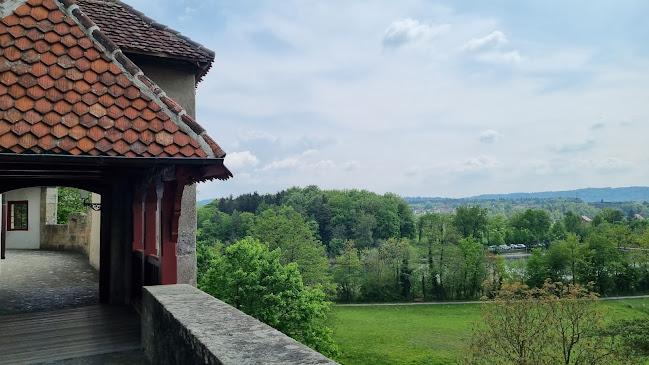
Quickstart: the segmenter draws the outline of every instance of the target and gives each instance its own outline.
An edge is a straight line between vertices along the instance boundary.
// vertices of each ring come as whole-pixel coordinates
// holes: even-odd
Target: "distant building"
[[[642,215],[638,214],[636,214],[634,215],[636,219],[643,220],[645,219]]]
[[[583,222],[588,223],[592,222],[590,221],[592,220],[588,217],[584,215],[581,216]]]

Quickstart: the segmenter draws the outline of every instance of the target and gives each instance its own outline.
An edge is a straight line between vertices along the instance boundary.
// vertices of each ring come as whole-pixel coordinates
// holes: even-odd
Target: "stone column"
[[[197,227],[196,204],[196,184],[184,187],[182,199],[182,208],[179,223],[177,247],[177,261],[178,265],[177,270],[178,274],[177,279],[178,284],[188,284],[196,286],[197,282],[196,272],[197,268],[196,247],[196,233]]]

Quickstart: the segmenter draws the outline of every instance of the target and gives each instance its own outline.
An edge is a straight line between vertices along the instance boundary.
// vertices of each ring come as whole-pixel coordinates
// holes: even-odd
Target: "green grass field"
[[[344,365],[362,364],[453,364],[469,342],[473,322],[479,319],[479,304],[461,304],[455,305],[374,306],[362,307],[349,307],[333,306],[331,324],[334,331],[334,339],[344,355],[337,360]],[[649,317],[649,298],[644,298],[600,302],[610,308],[608,320],[639,317]]]

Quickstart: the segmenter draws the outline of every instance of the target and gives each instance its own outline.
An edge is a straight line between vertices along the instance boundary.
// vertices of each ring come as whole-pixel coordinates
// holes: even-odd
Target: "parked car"
[[[504,250],[510,250],[510,246],[505,244],[498,246],[499,249]]]

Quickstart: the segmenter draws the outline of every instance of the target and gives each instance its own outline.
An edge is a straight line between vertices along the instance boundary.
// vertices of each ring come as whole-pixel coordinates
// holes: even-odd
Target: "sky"
[[[402,196],[462,197],[490,193],[529,192],[595,187],[649,185],[649,47],[648,1],[634,1],[532,1],[321,0],[243,1],[197,0],[159,0],[153,8],[149,0],[124,0],[140,11],[217,52],[213,67],[197,90],[197,120],[227,153],[225,163],[234,175],[234,179],[199,184],[199,200],[253,192],[272,193],[294,186],[318,185],[321,189],[365,189],[379,193],[392,192]]]

